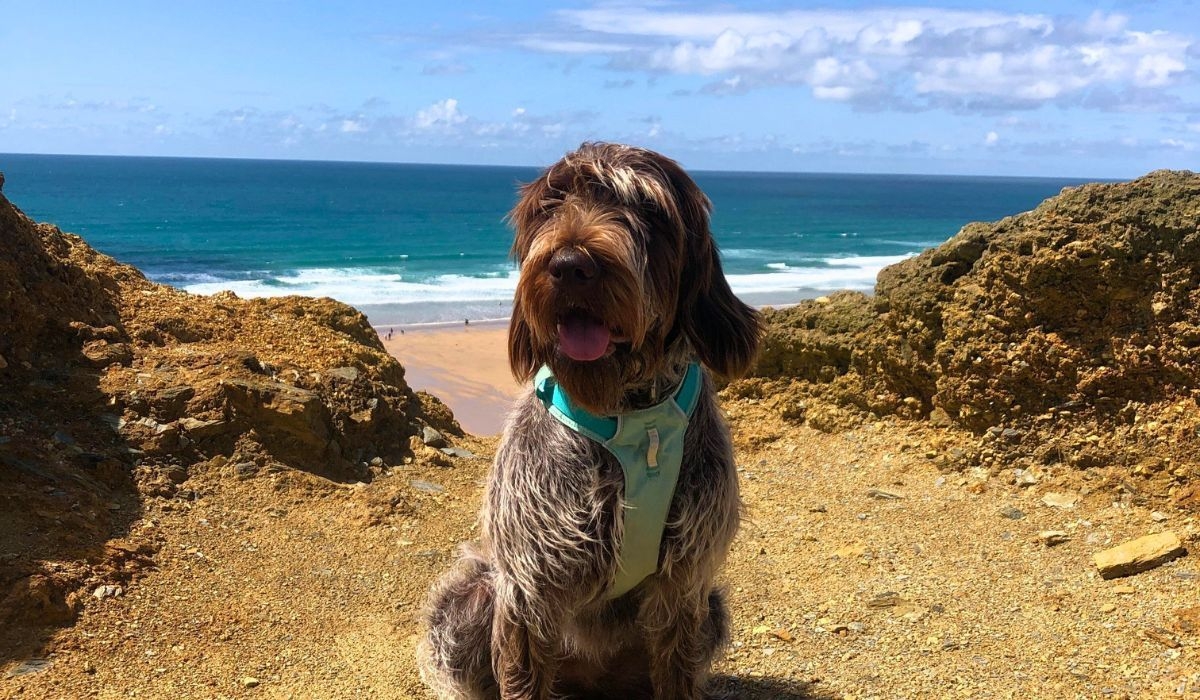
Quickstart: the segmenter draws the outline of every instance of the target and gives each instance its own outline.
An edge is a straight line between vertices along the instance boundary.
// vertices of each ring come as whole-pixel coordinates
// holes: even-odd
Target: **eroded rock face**
[[[141,273],[91,249],[80,238],[28,219],[0,194],[0,628],[7,630],[0,646],[27,644],[40,625],[68,622],[82,605],[80,591],[104,584],[125,585],[150,561],[146,542],[123,542],[146,497],[187,497],[187,473],[193,469],[242,464],[303,469],[339,481],[371,479],[370,464],[397,464],[410,454],[409,439],[427,425],[462,435],[450,412],[433,397],[413,393],[404,381],[404,370],[385,350],[362,313],[330,299],[290,298],[245,301],[229,293],[204,298],[150,282]]]
[[[730,394],[767,397],[783,412],[829,430],[860,422],[862,417],[895,415],[964,428],[979,436],[978,445],[961,449],[960,465],[998,466],[1009,458],[1082,467],[1121,465],[1146,476],[1174,480],[1172,488],[1187,486],[1200,426],[1200,174],[1160,171],[1128,183],[1088,185],[1067,190],[1031,211],[990,224],[969,224],[947,243],[880,272],[874,296],[842,293],[767,314],[767,337],[754,378],[729,387]],[[818,410],[796,406],[808,397],[826,403]]]

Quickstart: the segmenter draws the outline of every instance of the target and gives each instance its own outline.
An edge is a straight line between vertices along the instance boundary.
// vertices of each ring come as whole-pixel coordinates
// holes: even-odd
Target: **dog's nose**
[[[554,253],[550,260],[548,268],[550,273],[558,283],[571,286],[586,287],[593,282],[599,271],[597,264],[589,255],[577,248],[563,248]]]

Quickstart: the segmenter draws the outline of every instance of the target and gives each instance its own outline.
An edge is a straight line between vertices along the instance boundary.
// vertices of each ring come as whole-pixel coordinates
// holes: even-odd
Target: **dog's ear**
[[[508,356],[511,372],[520,384],[531,379],[538,369],[533,348],[533,332],[525,319],[519,296],[514,299],[508,334]]]
[[[734,295],[722,271],[716,246],[706,232],[702,246],[694,239],[690,244],[691,249],[686,257],[683,279],[684,290],[679,311],[679,322],[703,363],[712,370],[728,379],[738,378],[749,370],[756,357],[761,331],[759,313]]]
[[[710,201],[684,171],[672,161],[660,165],[675,190],[677,210],[683,230],[683,249],[679,299],[676,322],[689,339],[702,362],[711,370],[727,378],[736,378],[748,371],[755,360],[761,334],[761,322],[758,312],[735,296],[723,273],[717,247],[709,228]]]

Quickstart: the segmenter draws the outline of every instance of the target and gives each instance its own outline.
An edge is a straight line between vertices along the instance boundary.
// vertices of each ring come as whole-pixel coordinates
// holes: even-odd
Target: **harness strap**
[[[557,383],[548,367],[543,366],[535,378],[535,392],[550,414],[561,423],[605,447],[621,463],[625,484],[625,495],[622,514],[624,531],[616,578],[607,596],[614,598],[624,594],[657,570],[662,536],[682,461],[684,436],[688,422],[698,403],[702,377],[699,364],[690,363],[680,384],[668,399],[655,406],[616,416],[596,416],[575,405]]]

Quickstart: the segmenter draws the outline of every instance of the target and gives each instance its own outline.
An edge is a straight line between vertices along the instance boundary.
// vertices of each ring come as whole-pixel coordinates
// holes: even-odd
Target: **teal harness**
[[[619,568],[608,597],[617,598],[632,589],[648,576],[657,571],[661,540],[682,462],[684,436],[699,395],[701,376],[699,364],[689,364],[683,380],[671,397],[655,406],[615,416],[596,416],[575,405],[557,383],[550,369],[544,365],[534,379],[535,393],[553,417],[569,428],[601,444],[618,460],[624,473],[624,534],[619,555]]]

